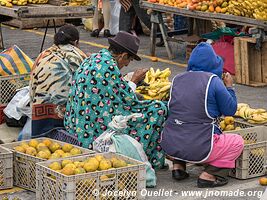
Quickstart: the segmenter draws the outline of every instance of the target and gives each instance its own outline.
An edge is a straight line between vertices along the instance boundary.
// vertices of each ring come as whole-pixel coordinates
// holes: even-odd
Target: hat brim
[[[139,56],[129,49],[124,47],[124,46],[121,45],[111,38],[108,38],[109,45],[110,43],[111,45],[116,46],[124,50],[125,50],[125,52],[129,53],[135,60],[140,61],[141,59]]]

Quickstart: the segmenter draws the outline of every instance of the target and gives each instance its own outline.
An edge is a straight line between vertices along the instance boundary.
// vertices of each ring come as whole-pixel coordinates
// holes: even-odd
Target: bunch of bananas
[[[29,1],[25,0],[12,0],[12,4],[15,5],[21,6],[26,5],[27,5],[27,2]]]
[[[0,0],[0,6],[12,7],[13,6],[12,1],[13,0]]]
[[[241,117],[246,120],[248,120],[249,123],[256,124],[262,124],[267,123],[267,113],[265,109],[257,109],[249,108],[251,107],[247,104],[241,103],[238,104],[237,113],[236,111],[235,116],[237,116]]]
[[[91,3],[91,1],[89,0],[70,0],[69,4],[67,5],[72,6],[81,6],[90,5]]]
[[[48,3],[48,0],[28,0],[28,3],[33,4],[44,4]]]
[[[143,95],[144,99],[149,100],[155,99],[156,100],[168,100],[170,91],[171,83],[168,77],[170,76],[171,72],[169,68],[165,69],[166,70],[161,71],[158,69],[157,68],[156,73],[153,68],[150,68],[150,69],[146,74],[144,81],[147,85],[148,86],[139,86],[136,90],[136,92],[142,95]]]
[[[231,14],[238,16],[241,16],[253,18],[260,20],[267,20],[267,0],[260,0],[256,1],[252,0],[231,0],[227,3],[230,5],[226,8],[230,15]]]

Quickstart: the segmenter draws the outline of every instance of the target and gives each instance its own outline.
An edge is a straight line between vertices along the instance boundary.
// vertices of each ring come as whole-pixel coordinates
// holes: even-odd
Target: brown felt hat
[[[112,46],[118,47],[131,55],[135,60],[140,61],[141,59],[137,54],[139,48],[140,42],[139,38],[136,36],[124,31],[121,31],[117,33],[117,35],[113,38],[108,38],[108,40],[109,44],[114,45]]]

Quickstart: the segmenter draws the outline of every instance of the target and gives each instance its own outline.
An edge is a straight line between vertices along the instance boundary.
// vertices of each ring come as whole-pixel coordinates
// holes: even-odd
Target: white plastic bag
[[[119,1],[120,0],[115,0],[115,2],[116,3],[112,2],[111,3],[112,6],[112,3],[114,3],[114,5],[111,10],[111,14],[110,27],[110,31],[112,35],[116,35],[119,31],[119,21],[120,15],[121,5]]]
[[[140,114],[133,114],[128,116],[115,116],[109,124],[109,129],[99,136],[93,143],[93,150],[100,152],[116,152],[121,154],[143,162],[146,164],[146,183],[147,187],[152,187],[156,186],[156,177],[155,172],[148,160],[146,155],[141,144],[134,139],[128,135],[121,133],[127,126],[127,121],[130,119],[143,116]]]
[[[30,100],[29,87],[28,85],[27,87],[21,88],[12,99],[4,110],[5,115],[10,118],[13,118],[17,120],[20,120],[21,117],[25,115],[31,118],[31,109],[29,105]]]
[[[109,124],[109,129],[100,135],[93,143],[93,150],[99,152],[116,152],[115,147],[111,138],[112,135],[117,134],[121,134],[122,131],[126,128],[127,128],[127,122],[129,119],[142,116],[142,114],[133,114],[128,116],[124,116],[118,115],[120,116],[115,116],[111,122]]]

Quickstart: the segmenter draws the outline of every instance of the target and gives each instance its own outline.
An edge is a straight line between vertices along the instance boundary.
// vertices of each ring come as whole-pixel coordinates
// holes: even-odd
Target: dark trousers
[[[140,8],[139,1],[140,0],[132,0],[132,6],[126,13],[123,7],[122,6],[120,11],[119,26],[119,30],[121,31],[125,31],[130,32],[132,28],[132,25],[134,20],[135,14],[150,30],[151,28],[150,16],[147,13],[145,9]]]
[[[225,178],[228,176],[230,169],[226,168],[220,168],[206,164],[203,164],[204,168],[204,171],[208,173],[209,174],[216,176],[222,177]],[[173,160],[173,164],[178,164],[182,165],[185,170],[186,170],[186,162],[178,160]]]

